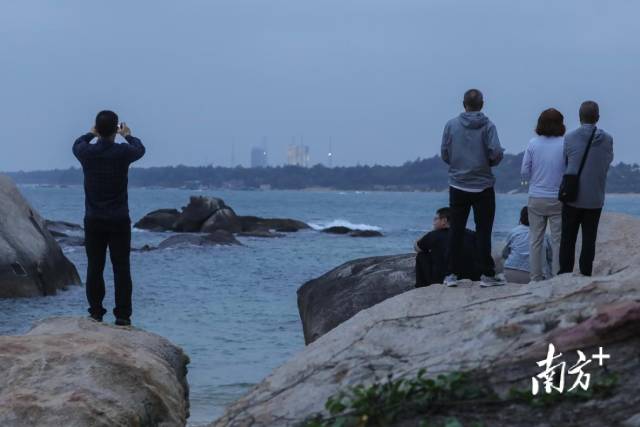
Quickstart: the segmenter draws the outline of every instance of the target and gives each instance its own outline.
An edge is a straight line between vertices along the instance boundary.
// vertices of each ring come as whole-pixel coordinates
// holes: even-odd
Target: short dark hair
[[[95,128],[98,134],[102,137],[110,137],[116,134],[119,120],[118,116],[115,112],[108,110],[103,110],[98,113],[95,120]]]
[[[529,226],[528,208],[529,207],[525,206],[521,209],[520,216],[520,224],[527,226]]]
[[[599,112],[599,108],[598,104],[594,101],[586,101],[581,104],[579,111],[580,122],[590,124],[596,124],[600,117]]]
[[[483,106],[483,95],[481,91],[477,89],[470,89],[465,92],[463,100],[463,106],[467,109],[471,111],[480,111]]]
[[[436,213],[437,216],[442,219],[446,219],[449,223],[451,214],[450,213],[450,208],[448,207],[444,207],[437,210]]]
[[[536,130],[535,130],[538,135],[552,137],[562,136],[565,134],[566,130],[563,120],[564,118],[560,111],[559,111],[554,108],[549,108],[541,113],[538,119]]]

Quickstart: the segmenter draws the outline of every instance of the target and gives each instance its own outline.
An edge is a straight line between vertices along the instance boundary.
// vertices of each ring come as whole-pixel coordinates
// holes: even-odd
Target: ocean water
[[[238,214],[293,218],[305,221],[315,228],[337,225],[376,229],[385,233],[383,238],[357,238],[326,234],[313,230],[291,233],[279,239],[239,238],[244,246],[230,247],[185,248],[132,254],[132,272],[134,283],[134,312],[132,320],[136,326],[162,335],[183,348],[190,357],[189,375],[191,412],[190,424],[197,425],[213,420],[221,414],[225,406],[240,396],[304,346],[296,302],[296,290],[302,284],[347,261],[360,257],[411,252],[414,241],[430,228],[435,209],[447,205],[448,195],[444,193],[246,191],[206,191],[134,188],[130,190],[131,215],[134,222],[150,211],[161,208],[179,208],[187,203],[190,195],[209,195],[223,198]],[[83,287],[74,287],[55,296],[13,300],[0,300],[0,334],[20,334],[26,332],[35,320],[54,315],[86,316],[85,296]],[[20,190],[45,218],[81,223],[83,215],[83,195],[81,187],[51,188],[24,186]],[[526,195],[498,195],[494,240],[504,239],[508,231],[517,224],[520,209],[526,202]],[[640,195],[609,195],[606,209],[640,216]],[[134,230],[132,245],[157,244],[170,234]],[[86,265],[85,248],[65,248],[66,255],[75,263],[84,281]],[[106,270],[107,292],[105,307],[109,310],[114,306],[109,263]],[[114,321],[110,312],[104,321]]]

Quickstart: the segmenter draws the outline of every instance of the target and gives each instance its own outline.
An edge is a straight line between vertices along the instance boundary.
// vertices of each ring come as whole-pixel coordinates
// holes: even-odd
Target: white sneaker
[[[490,276],[482,275],[481,277],[481,281],[480,286],[483,287],[504,286],[507,282],[505,276],[501,273],[494,276]]]
[[[455,274],[451,274],[447,276],[446,276],[443,282],[444,285],[448,287],[456,287],[458,284],[458,278]]]

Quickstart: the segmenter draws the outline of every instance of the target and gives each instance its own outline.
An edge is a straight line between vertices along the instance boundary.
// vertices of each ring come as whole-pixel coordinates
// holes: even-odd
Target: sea
[[[154,209],[185,207],[191,195],[220,197],[239,214],[300,219],[310,224],[312,229],[288,234],[282,238],[239,238],[243,246],[188,247],[147,252],[132,252],[131,261],[134,284],[132,320],[135,326],[162,335],[183,348],[191,359],[188,376],[191,414],[188,424],[196,426],[211,422],[222,414],[226,407],[305,346],[296,301],[296,291],[303,283],[355,258],[411,252],[415,240],[430,229],[435,210],[448,204],[448,193],[400,192],[265,191],[199,190],[155,188],[131,188],[129,194],[131,216],[134,222]],[[83,287],[75,286],[54,296],[0,300],[0,335],[22,334],[29,330],[34,321],[51,316],[85,316],[87,306]],[[84,198],[81,186],[58,187],[21,186],[20,191],[46,219],[83,223]],[[528,201],[525,194],[498,194],[494,241],[504,240],[509,230],[517,225],[520,209]],[[608,195],[605,210],[640,216],[640,195]],[[333,225],[343,225],[357,229],[374,229],[383,232],[384,238],[360,238],[322,233],[317,230]],[[131,246],[156,245],[171,234],[134,230]],[[84,281],[87,262],[83,247],[63,248]],[[107,294],[105,306],[109,311],[113,306],[112,273],[106,264]],[[110,311],[105,321],[114,321]]]

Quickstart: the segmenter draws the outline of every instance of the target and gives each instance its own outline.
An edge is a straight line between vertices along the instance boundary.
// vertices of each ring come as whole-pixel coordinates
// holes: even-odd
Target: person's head
[[[95,129],[98,134],[101,138],[110,139],[114,139],[118,129],[118,125],[119,119],[116,113],[112,111],[107,110],[103,110],[98,113],[95,120]]]
[[[449,228],[450,213],[450,209],[448,207],[444,207],[437,210],[435,215],[433,219],[433,230],[439,230]]]
[[[469,112],[480,111],[483,107],[483,97],[482,92],[476,89],[471,89],[465,92],[463,100],[463,104],[465,111]]]
[[[599,107],[597,103],[593,101],[586,101],[581,104],[579,111],[579,116],[581,124],[596,124],[600,118],[599,111]]]
[[[520,216],[520,224],[527,226],[529,226],[529,223],[528,210],[527,206],[525,206],[521,209]]]
[[[559,111],[553,108],[546,109],[539,115],[537,126],[535,130],[537,134],[541,136],[553,137],[564,136],[566,129],[563,121],[564,117]]]

